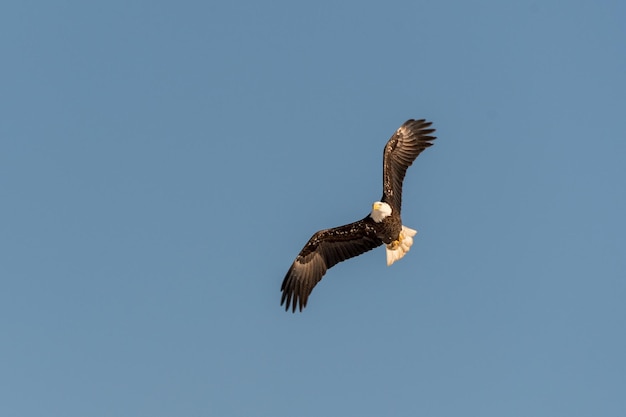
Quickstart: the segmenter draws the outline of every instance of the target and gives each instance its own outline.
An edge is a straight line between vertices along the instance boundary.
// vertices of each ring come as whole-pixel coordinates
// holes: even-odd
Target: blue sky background
[[[0,7],[0,194],[0,415],[7,416],[472,416],[626,416],[626,3],[619,1],[477,1],[318,2],[6,1]],[[315,289],[303,314],[286,313],[279,306],[281,279],[312,232],[362,218],[381,195],[382,148],[395,129],[409,117],[433,120],[439,138],[408,172],[404,190],[403,223],[420,231],[409,255],[388,269],[383,248],[336,266]]]

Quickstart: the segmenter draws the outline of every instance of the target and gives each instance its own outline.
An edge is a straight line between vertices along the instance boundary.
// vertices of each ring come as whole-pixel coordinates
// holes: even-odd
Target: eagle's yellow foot
[[[386,246],[391,250],[396,250],[404,240],[404,235],[401,233],[400,232],[398,239],[393,241],[388,245]]]
[[[402,230],[399,234],[398,239],[391,242],[390,244],[386,245],[387,265],[391,265],[396,261],[402,258],[410,249],[413,243],[413,237],[416,233],[416,231],[405,226],[402,226]]]

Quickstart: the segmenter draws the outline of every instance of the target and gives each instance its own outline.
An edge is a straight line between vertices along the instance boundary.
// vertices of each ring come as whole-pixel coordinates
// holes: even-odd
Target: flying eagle
[[[321,279],[328,269],[340,262],[386,244],[387,266],[400,259],[408,252],[413,242],[413,237],[417,231],[404,226],[401,219],[402,184],[407,169],[422,151],[433,144],[435,137],[430,135],[436,130],[430,128],[432,123],[423,119],[415,120],[411,119],[405,122],[393,135],[386,144],[383,154],[383,195],[380,201],[374,202],[371,213],[361,220],[342,226],[316,232],[305,245],[287,272],[281,287],[282,294],[281,303],[288,311],[291,305],[293,313],[298,306],[300,311],[306,306],[308,298],[314,287]]]

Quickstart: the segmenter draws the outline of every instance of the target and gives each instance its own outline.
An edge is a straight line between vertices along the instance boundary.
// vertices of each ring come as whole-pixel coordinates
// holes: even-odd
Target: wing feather
[[[290,307],[294,313],[297,307],[301,310],[306,306],[309,296],[316,284],[320,281],[327,270],[338,263],[366,252],[381,245],[382,241],[377,236],[373,225],[373,221],[369,215],[363,219],[353,223],[335,228],[319,231],[313,235],[296,258],[285,276],[281,288],[282,293],[281,305],[285,304],[287,312]]]
[[[436,130],[429,127],[433,124],[423,119],[417,120],[410,119],[406,122],[395,132],[386,145],[384,150],[383,165],[383,196],[381,201],[388,203],[396,213],[400,213],[402,198],[402,186],[405,175],[408,168],[422,151],[433,144],[432,141],[437,137],[429,135]]]

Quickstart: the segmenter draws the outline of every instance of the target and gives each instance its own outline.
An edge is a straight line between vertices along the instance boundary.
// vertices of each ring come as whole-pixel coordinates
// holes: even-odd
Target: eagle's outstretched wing
[[[291,306],[293,313],[298,306],[300,311],[306,306],[308,298],[315,285],[320,281],[327,270],[338,263],[366,252],[381,245],[382,241],[378,238],[372,225],[373,221],[369,215],[363,219],[356,222],[335,228],[318,231],[310,239],[296,258],[286,275],[281,286],[282,295],[281,300],[281,305],[285,304],[287,312]]]
[[[408,168],[423,150],[432,145],[432,140],[437,138],[429,135],[436,130],[429,128],[432,123],[423,119],[417,120],[410,119],[403,124],[393,135],[384,148],[383,163],[383,196],[381,201],[387,203],[391,206],[393,211],[399,214],[401,210],[402,194],[402,183]]]

